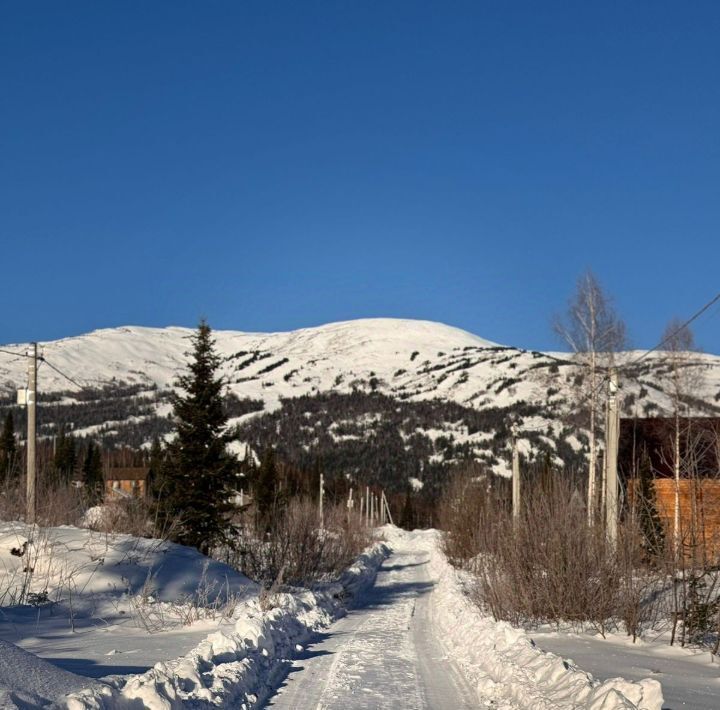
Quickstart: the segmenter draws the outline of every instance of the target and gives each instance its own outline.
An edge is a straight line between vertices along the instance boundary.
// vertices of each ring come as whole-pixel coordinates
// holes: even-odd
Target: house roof
[[[106,479],[111,481],[116,480],[120,481],[125,480],[139,480],[143,481],[147,479],[149,468],[147,467],[114,467],[109,469],[107,474]]]

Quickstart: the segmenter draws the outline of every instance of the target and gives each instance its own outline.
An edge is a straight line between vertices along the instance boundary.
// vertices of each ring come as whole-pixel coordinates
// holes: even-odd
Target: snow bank
[[[7,642],[0,640],[0,708],[29,708],[49,706],[56,698],[87,685],[88,679],[60,669],[50,663]]]
[[[11,605],[23,601],[24,592],[57,604],[71,597],[75,603],[91,597],[96,605],[101,598],[111,598],[115,601],[124,594],[150,593],[160,601],[174,602],[194,596],[201,586],[207,590],[238,595],[253,587],[249,579],[227,565],[211,560],[191,548],[160,540],[110,534],[67,526],[34,529],[22,523],[0,523],[0,588],[3,592],[2,604]]]
[[[600,682],[570,662],[536,647],[524,631],[482,615],[465,594],[458,574],[449,564],[439,548],[439,533],[431,530],[421,534],[427,537],[431,555],[430,570],[436,580],[434,608],[435,621],[445,632],[446,651],[455,658],[482,697],[495,698],[502,707],[503,701],[509,700],[521,707],[537,710],[662,710],[663,698],[660,682],[650,679],[634,682],[618,678]]]
[[[382,543],[377,543],[357,559],[337,583],[317,592],[305,591],[275,594],[264,598],[255,597],[237,606],[233,616],[234,622],[232,629],[213,633],[186,655],[173,661],[156,664],[150,671],[125,680],[117,678],[115,687],[89,688],[69,695],[62,706],[71,710],[91,709],[116,710],[131,707],[143,707],[152,710],[166,710],[190,704],[194,707],[233,707],[245,709],[253,707],[274,689],[276,675],[281,671],[284,661],[306,642],[312,633],[328,626],[343,610],[342,599],[359,594],[373,584],[378,568],[391,551]]]

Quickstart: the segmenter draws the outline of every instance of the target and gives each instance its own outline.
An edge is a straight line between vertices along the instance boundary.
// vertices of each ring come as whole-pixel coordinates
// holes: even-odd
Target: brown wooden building
[[[105,479],[106,493],[109,496],[134,497],[144,497],[146,493],[147,480],[149,469],[148,467],[111,467],[108,471]]]
[[[670,418],[622,419],[620,425],[619,472],[631,497],[641,475],[652,478],[657,511],[665,529],[666,539],[674,539],[674,518],[676,489],[679,493],[680,523],[680,539],[687,555],[720,558],[720,418],[681,418],[679,422],[680,480],[678,485],[675,480],[676,419]]]

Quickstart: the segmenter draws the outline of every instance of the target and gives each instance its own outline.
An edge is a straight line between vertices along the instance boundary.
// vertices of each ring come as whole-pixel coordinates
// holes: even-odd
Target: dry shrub
[[[53,476],[46,475],[46,471],[41,471],[38,476],[36,514],[38,523],[45,526],[72,525],[78,524],[84,511],[84,498],[82,489],[76,487],[69,483],[57,483]],[[0,490],[0,519],[8,521],[25,519],[26,509],[26,483],[24,475],[5,479]]]
[[[444,538],[444,551],[451,563],[461,567],[465,566],[480,553],[486,550],[487,536],[482,527],[486,518],[488,510],[505,505],[505,487],[499,479],[495,481],[480,473],[472,470],[464,470],[453,477],[440,503],[438,514],[441,528],[447,532]]]
[[[88,496],[83,487],[69,482],[58,482],[52,473],[42,470],[38,476],[36,516],[38,525],[49,527],[64,525],[83,525],[106,533],[124,533],[146,538],[152,533],[151,512],[146,499],[136,497],[118,498],[107,502],[101,506],[95,506],[94,520],[89,523],[86,514],[88,510]],[[0,519],[7,521],[25,519],[26,509],[26,484],[24,475],[5,479],[0,486]]]
[[[251,578],[259,582],[267,589],[275,589],[284,584],[293,585],[305,585],[336,576],[353,561],[369,542],[368,534],[357,515],[348,516],[347,511],[342,505],[326,510],[324,528],[320,530],[317,505],[309,499],[292,499],[273,516],[272,522],[266,530],[256,531],[249,527],[243,530],[240,545],[234,560],[237,567]]]
[[[517,522],[513,522],[507,485],[465,476],[451,484],[442,506],[446,530],[446,548],[449,558],[474,573],[476,580],[476,602],[496,618],[518,624],[532,622],[590,624],[604,634],[609,623],[622,622],[629,634],[636,636],[640,628],[654,612],[651,600],[658,587],[659,575],[643,564],[643,544],[638,526],[630,520],[621,526],[616,552],[608,542],[602,525],[588,526],[583,494],[572,482],[560,475],[533,482],[524,481],[523,508]]]

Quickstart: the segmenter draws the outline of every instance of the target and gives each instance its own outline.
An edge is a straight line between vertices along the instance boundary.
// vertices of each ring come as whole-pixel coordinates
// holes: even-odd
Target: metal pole
[[[613,367],[610,372],[610,377],[608,387],[608,399],[606,431],[606,457],[605,455],[607,489],[606,494],[606,529],[609,542],[614,549],[617,545],[618,527],[618,477],[617,468],[619,433],[619,415],[617,398],[618,382],[617,372]]]
[[[519,453],[517,437],[517,427],[515,423],[512,426],[512,506],[513,526],[518,527],[520,513],[521,491],[520,470]]]
[[[32,343],[28,352],[28,381],[27,404],[27,455],[26,522],[34,526],[36,519],[36,405],[37,383],[37,343]]]

